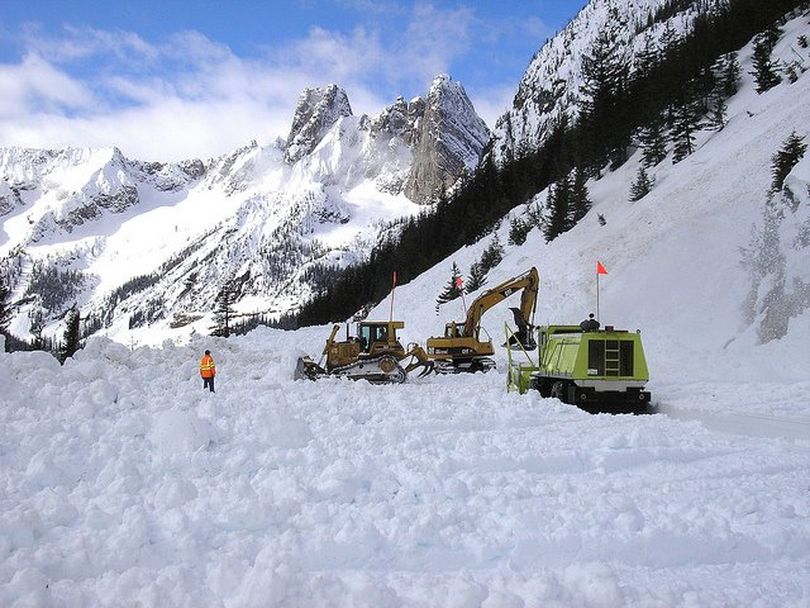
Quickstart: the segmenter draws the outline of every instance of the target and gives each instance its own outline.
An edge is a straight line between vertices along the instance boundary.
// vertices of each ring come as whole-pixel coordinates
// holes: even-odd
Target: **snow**
[[[243,338],[197,340],[188,345],[134,350],[97,337],[63,367],[42,352],[2,355],[0,506],[0,605],[107,606],[127,601],[144,606],[589,606],[806,605],[810,551],[806,473],[810,460],[810,384],[801,384],[804,422],[783,435],[770,417],[743,431],[685,415],[593,416],[550,399],[506,393],[503,368],[485,375],[427,378],[391,388],[339,380],[293,381],[290,376],[299,351],[319,352],[326,328],[293,332],[260,329]],[[732,419],[749,397],[746,385],[713,386],[710,407]],[[195,367],[204,347],[212,349],[218,368],[217,393],[204,392]],[[668,392],[674,404],[699,402],[697,387]],[[789,389],[783,386],[756,397],[776,404]]]
[[[112,323],[102,331],[120,340],[159,343],[170,333],[182,340],[193,330],[209,333],[213,322],[212,303],[227,281],[239,281],[238,313],[278,316],[296,309],[312,294],[313,282],[304,273],[320,263],[345,266],[365,258],[389,223],[425,210],[405,185],[414,168],[415,132],[425,111],[435,114],[430,136],[423,134],[422,143],[444,134],[455,143],[439,159],[427,158],[433,179],[460,179],[463,166],[476,162],[488,134],[459,83],[443,76],[434,81],[427,100],[387,107],[377,117],[353,117],[345,93],[335,86],[304,91],[287,146],[284,142],[261,146],[256,142],[216,159],[169,164],[147,163],[126,159],[117,148],[46,151],[0,147],[0,265],[24,264],[82,272],[83,281],[78,289],[46,311],[44,336],[55,337],[63,332],[64,311],[76,301],[84,317],[103,317]],[[16,301],[14,327],[23,338],[29,332],[29,317],[42,307],[37,297]],[[15,294],[26,294],[32,275],[11,273]],[[195,326],[171,327],[174,313],[204,318]],[[149,325],[133,336],[129,327],[149,318]],[[398,107],[404,124],[392,124],[390,118]],[[468,121],[475,138],[463,137]]]
[[[46,353],[4,353],[0,346],[0,606],[353,606],[373,608],[447,606],[466,608],[709,606],[804,607],[810,597],[810,511],[806,473],[810,464],[810,309],[791,318],[786,336],[763,344],[742,313],[750,279],[739,255],[762,211],[770,181],[770,157],[793,129],[804,135],[810,120],[810,74],[757,97],[747,79],[729,105],[729,124],[719,133],[702,133],[698,151],[676,166],[667,159],[655,169],[656,188],[640,202],[626,201],[639,156],[589,186],[594,209],[577,227],[547,245],[536,228],[490,272],[486,288],[536,265],[542,277],[536,322],[578,322],[595,306],[595,261],[602,261],[610,273],[601,279],[601,321],[642,332],[657,414],[646,416],[591,415],[552,399],[506,392],[505,354],[497,347],[497,369],[487,374],[427,377],[390,387],[328,379],[316,383],[291,380],[298,355],[319,355],[329,328],[317,327],[291,332],[263,329],[232,339],[194,337],[175,345],[158,326],[147,337],[163,346],[131,348],[96,336],[62,367]],[[433,310],[454,260],[465,273],[489,243],[489,237],[456,253],[395,292],[395,316],[406,322],[403,344],[441,333],[445,321],[463,316],[459,300]],[[196,364],[206,348],[217,360],[217,393],[203,391]],[[510,301],[487,312],[483,326],[499,344]],[[805,158],[785,181],[801,197],[810,183],[810,166]],[[806,249],[784,249],[789,276],[806,276]],[[344,192],[344,202],[362,207],[372,191],[362,188]],[[781,47],[807,29],[806,19],[789,22]],[[387,319],[390,301],[385,300],[369,316]],[[255,162],[269,167],[276,161],[251,151]],[[393,197],[380,202],[394,213],[401,201]],[[500,242],[507,243],[508,219],[499,227]]]

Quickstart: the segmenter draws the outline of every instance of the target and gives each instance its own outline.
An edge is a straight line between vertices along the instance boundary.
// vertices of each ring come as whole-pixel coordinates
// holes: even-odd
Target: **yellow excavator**
[[[465,322],[448,322],[445,327],[445,335],[440,337],[432,337],[427,340],[427,357],[434,362],[433,368],[436,373],[485,372],[495,367],[495,361],[490,357],[495,353],[491,339],[480,340],[481,319],[485,312],[518,291],[522,291],[520,308],[512,307],[517,329],[513,343],[509,347],[521,345],[524,350],[533,350],[537,345],[533,337],[532,326],[539,287],[539,273],[534,267],[519,276],[511,278],[479,295],[467,310]]]
[[[423,349],[416,344],[411,344],[406,351],[397,338],[396,331],[405,328],[402,321],[362,321],[357,324],[357,336],[350,336],[348,324],[346,326],[346,340],[337,341],[336,337],[340,329],[339,323],[334,325],[324,348],[320,362],[316,362],[307,356],[299,358],[294,375],[294,379],[308,379],[315,380],[325,377],[344,377],[356,380],[364,379],[373,384],[392,384],[404,382],[409,372],[421,367],[420,376],[429,373],[433,367]],[[404,368],[400,363],[410,358],[408,363]],[[327,359],[324,365],[323,356]]]

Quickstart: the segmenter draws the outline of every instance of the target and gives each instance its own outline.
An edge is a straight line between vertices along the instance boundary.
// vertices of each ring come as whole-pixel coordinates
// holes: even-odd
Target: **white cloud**
[[[466,53],[471,46],[471,29],[474,23],[474,13],[469,9],[441,11],[430,5],[417,5],[413,11],[399,50],[393,58],[392,73],[408,74],[416,76],[425,81],[429,81],[434,75],[448,71],[453,61]]]
[[[0,64],[0,141],[5,145],[44,147],[117,145],[132,157],[160,160],[216,156],[254,139],[265,141],[286,137],[299,94],[304,88],[334,82],[346,89],[355,114],[377,112],[398,94],[423,93],[434,74],[446,71],[470,49],[474,15],[469,9],[442,10],[425,3],[400,12],[407,24],[395,34],[370,26],[359,26],[344,33],[313,27],[304,38],[286,42],[283,48],[265,48],[253,57],[239,57],[228,47],[194,31],[178,32],[158,42],[150,42],[131,32],[66,27],[59,36],[47,36],[35,28],[27,28],[23,37],[27,52],[19,64]],[[501,90],[482,91],[474,101],[489,123],[503,95]]]
[[[480,90],[467,90],[477,113],[487,124],[492,129],[494,129],[495,123],[499,117],[503,115],[511,106],[515,95],[515,85],[505,84],[500,86],[492,87]]]
[[[51,36],[43,34],[39,27],[29,24],[23,28],[22,39],[28,50],[54,63],[67,63],[101,55],[112,56],[117,59],[140,64],[157,60],[159,54],[157,49],[135,33],[119,30],[108,31],[85,27],[65,25],[61,36]]]
[[[86,86],[62,72],[37,55],[27,54],[18,65],[0,64],[0,119],[18,119],[34,108],[39,111],[73,110],[90,107],[95,101],[92,93]]]

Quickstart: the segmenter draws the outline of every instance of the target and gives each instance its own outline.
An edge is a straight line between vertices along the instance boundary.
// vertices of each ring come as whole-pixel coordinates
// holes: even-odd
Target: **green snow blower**
[[[509,350],[508,390],[517,390],[522,394],[531,389],[539,391],[542,397],[553,397],[591,412],[634,413],[649,411],[650,393],[644,390],[649,376],[640,333],[617,329],[609,325],[602,329],[588,327],[584,330],[582,325],[550,325],[538,327],[538,361],[534,362],[524,350],[525,362]],[[506,329],[507,340],[514,334],[507,324]]]

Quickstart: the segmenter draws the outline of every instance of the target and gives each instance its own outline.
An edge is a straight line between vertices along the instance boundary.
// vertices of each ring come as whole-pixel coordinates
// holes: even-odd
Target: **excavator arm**
[[[465,336],[476,336],[482,316],[491,308],[518,291],[522,289],[520,309],[512,308],[518,328],[518,337],[523,345],[531,343],[530,329],[534,314],[539,288],[539,274],[536,268],[532,268],[520,276],[511,278],[481,294],[470,306],[468,310],[464,328]]]

